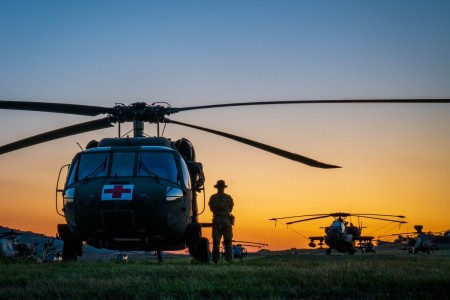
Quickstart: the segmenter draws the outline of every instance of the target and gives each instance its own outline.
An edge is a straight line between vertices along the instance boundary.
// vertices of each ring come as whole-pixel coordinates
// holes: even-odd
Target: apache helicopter
[[[270,105],[344,103],[450,103],[450,99],[382,99],[378,100],[306,100],[232,103],[174,108],[163,102],[157,102],[150,104],[139,102],[129,105],[117,104],[113,107],[107,107],[60,103],[0,100],[0,109],[19,110],[58,113],[87,116],[107,115],[106,117],[54,130],[0,146],[0,154],[6,153],[49,141],[82,133],[113,127],[118,122],[118,138],[106,138],[88,143],[86,149],[76,154],[70,164],[61,168],[58,178],[58,183],[62,170],[67,167],[67,175],[63,188],[57,188],[56,211],[65,218],[66,224],[58,224],[58,234],[64,242],[63,251],[63,260],[75,260],[82,255],[82,244],[116,250],[127,250],[164,251],[188,249],[190,254],[196,259],[203,261],[209,261],[209,240],[202,236],[202,224],[198,219],[197,193],[202,192],[205,179],[201,163],[196,161],[194,146],[190,141],[184,138],[174,141],[160,136],[160,124],[173,124],[192,128],[225,137],[288,159],[314,167],[328,169],[339,168],[339,166],[323,163],[310,158],[242,137],[211,129],[175,121],[166,117],[183,111],[229,107]],[[133,138],[121,138],[120,123],[133,122]],[[144,122],[157,124],[157,137],[144,137]],[[58,195],[62,195],[63,201],[61,211],[58,204]]]
[[[301,218],[303,219],[287,222],[286,225],[313,220],[332,217],[334,220],[329,227],[325,227],[325,236],[317,236],[309,237],[310,241],[309,246],[315,248],[316,246],[315,241],[319,241],[319,246],[323,247],[323,242],[330,247],[326,249],[326,255],[330,254],[332,249],[342,253],[355,254],[357,248],[360,248],[363,253],[368,252],[375,252],[372,241],[374,237],[372,236],[361,236],[362,228],[363,228],[359,220],[361,218],[381,220],[403,224],[408,222],[393,219],[381,218],[379,217],[384,217],[405,218],[405,216],[397,215],[375,214],[355,214],[339,212],[337,213],[302,215],[296,216],[276,218],[269,219],[272,221],[278,222],[282,219]],[[350,221],[350,225],[345,218],[353,216],[358,218],[358,225],[359,226],[354,226]],[[355,247],[355,242],[358,241],[359,243],[358,247]],[[304,217],[309,217],[305,219]]]
[[[422,225],[415,225],[414,228],[417,232],[409,232],[380,236],[378,238],[394,236],[398,236],[398,238],[402,246],[400,250],[408,250],[408,253],[412,253],[416,254],[420,251],[429,254],[434,251],[438,250],[438,246],[433,243],[434,232],[424,233]]]

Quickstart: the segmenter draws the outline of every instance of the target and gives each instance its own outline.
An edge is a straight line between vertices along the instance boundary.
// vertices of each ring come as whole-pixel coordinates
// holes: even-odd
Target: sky
[[[162,101],[176,107],[252,101],[327,99],[407,99],[450,98],[450,1],[423,1],[200,1],[47,1],[1,0],[0,5],[0,100],[70,103],[112,107],[117,103],[152,102]],[[312,168],[221,137],[174,125],[165,127],[164,136],[174,139],[187,138],[194,144],[198,161],[203,163],[206,179],[206,191],[199,196],[208,200],[218,179],[224,179],[235,202],[234,239],[267,243],[272,250],[307,247],[307,236],[324,234],[320,227],[329,225],[331,218],[302,223],[288,227],[268,221],[272,217],[335,212],[403,214],[409,224],[400,226],[379,221],[363,220],[363,234],[380,235],[413,229],[414,224],[422,224],[425,230],[439,231],[449,229],[448,212],[450,208],[450,104],[312,104],[222,108],[187,111],[171,116],[175,120],[228,132],[332,164],[341,165],[342,169],[325,170]],[[91,140],[117,136],[117,127],[60,139],[0,156],[0,225],[55,236],[56,224],[65,222],[55,212],[55,191],[60,167],[69,163],[75,154]],[[2,110],[0,114],[0,145],[58,128],[92,120],[88,117],[48,113]],[[145,133],[151,136],[157,135],[155,125],[146,124]],[[210,222],[211,214],[207,208],[200,218],[201,222]]]

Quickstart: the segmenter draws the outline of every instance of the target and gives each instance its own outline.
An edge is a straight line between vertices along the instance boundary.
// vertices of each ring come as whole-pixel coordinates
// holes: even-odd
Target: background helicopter
[[[36,255],[36,249],[37,243],[25,243],[20,240],[18,236],[23,234],[14,230],[8,232],[4,232],[0,233],[0,257],[9,258],[14,259],[23,257],[24,258],[29,258]]]
[[[236,260],[237,259],[243,260],[242,259],[247,256],[248,252],[246,247],[252,247],[259,248],[259,249],[265,246],[268,246],[268,244],[256,242],[240,241],[232,240],[232,246],[233,256]],[[221,257],[225,257],[224,249],[222,246],[222,250]]]
[[[58,239],[52,238],[39,234],[28,232],[24,232],[16,230],[7,230],[3,227],[1,227],[0,238],[0,257],[12,259],[25,259],[31,261],[44,262],[62,261],[62,254],[60,250],[62,243]]]
[[[324,214],[314,214],[275,218],[269,219],[276,222],[282,219],[302,218],[303,219],[287,222],[286,225],[330,217],[332,217],[334,220],[329,227],[325,227],[326,236],[315,236],[309,237],[310,241],[309,246],[313,248],[316,247],[315,241],[319,241],[319,246],[323,246],[323,242],[330,247],[326,249],[326,254],[330,254],[332,249],[342,253],[354,254],[356,252],[355,241],[359,242],[358,246],[363,253],[368,252],[375,252],[372,241],[374,237],[372,236],[361,236],[362,228],[359,218],[364,218],[380,220],[399,223],[402,224],[407,222],[394,219],[388,219],[383,217],[404,218],[406,217],[399,215],[373,214],[355,214],[340,212],[336,213]],[[354,216],[358,218],[358,226],[354,226],[351,222],[346,221],[346,218]],[[305,219],[304,217],[309,217]]]
[[[66,224],[58,225],[58,233],[64,241],[63,257],[67,260],[73,260],[82,253],[81,246],[83,240],[93,246],[119,250],[140,250],[153,251],[180,250],[188,247],[191,255],[200,260],[208,261],[208,239],[202,237],[201,224],[198,219],[197,193],[202,191],[205,178],[203,172],[201,163],[197,162],[193,145],[185,138],[173,142],[160,136],[159,124],[175,124],[200,130],[228,138],[309,166],[326,169],[339,168],[339,166],[320,162],[310,158],[231,134],[168,119],[166,116],[183,111],[238,106],[298,104],[353,103],[448,103],[447,99],[419,99],[381,100],[311,100],[232,103],[176,108],[160,103],[134,103],[128,106],[119,104],[111,108],[106,107],[60,103],[34,102],[0,101],[0,109],[23,110],[94,116],[107,113],[107,117],[51,131],[15,142],[0,147],[0,154],[6,153],[30,146],[80,133],[112,127],[115,122],[119,124],[119,137],[121,136],[120,123],[133,122],[134,138],[107,138],[89,143],[85,150],[76,154],[68,171],[67,179],[63,187],[56,190],[63,195],[63,204],[59,206],[57,200],[57,211],[66,218]],[[157,137],[151,138],[144,137],[144,122],[157,123]],[[169,166],[164,164],[162,159],[154,159],[160,155],[170,157]]]
[[[380,236],[378,238],[398,236],[398,240],[401,244],[401,250],[408,250],[408,253],[413,253],[415,254],[419,252],[425,252],[429,254],[434,251],[439,249],[437,245],[434,242],[434,235],[438,233],[430,232],[426,232],[428,233],[423,232],[423,225],[415,225],[414,228],[417,231],[413,232],[408,232],[392,234],[388,235]]]

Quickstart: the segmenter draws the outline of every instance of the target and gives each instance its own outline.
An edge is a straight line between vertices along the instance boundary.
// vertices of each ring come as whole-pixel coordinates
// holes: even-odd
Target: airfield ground
[[[354,256],[336,253],[326,256],[323,249],[257,253],[251,253],[242,260],[236,260],[230,265],[224,262],[206,265],[193,263],[188,256],[166,254],[164,263],[158,264],[156,257],[150,254],[129,255],[128,263],[117,263],[103,256],[86,256],[78,263],[40,263],[21,261],[1,261],[0,266],[0,299],[181,299],[322,299],[326,298],[343,299],[394,299],[401,298],[450,299],[450,249],[439,250],[429,255],[425,253],[411,254],[392,246],[379,246],[376,254],[358,252]]]

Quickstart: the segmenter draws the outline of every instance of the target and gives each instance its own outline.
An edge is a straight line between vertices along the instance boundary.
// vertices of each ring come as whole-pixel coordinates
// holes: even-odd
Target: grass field
[[[392,249],[382,251],[378,249],[376,254],[357,254],[353,256],[333,253],[327,257],[322,251],[301,251],[296,255],[288,253],[251,254],[242,261],[236,259],[231,265],[224,263],[203,265],[192,263],[189,257],[166,257],[164,264],[158,264],[155,258],[137,259],[122,263],[91,260],[74,263],[41,263],[1,261],[0,266],[0,299],[176,299],[320,299],[324,298],[345,299],[414,299],[419,298],[450,299],[450,250],[441,250],[429,255],[422,253],[414,255],[406,252]]]

